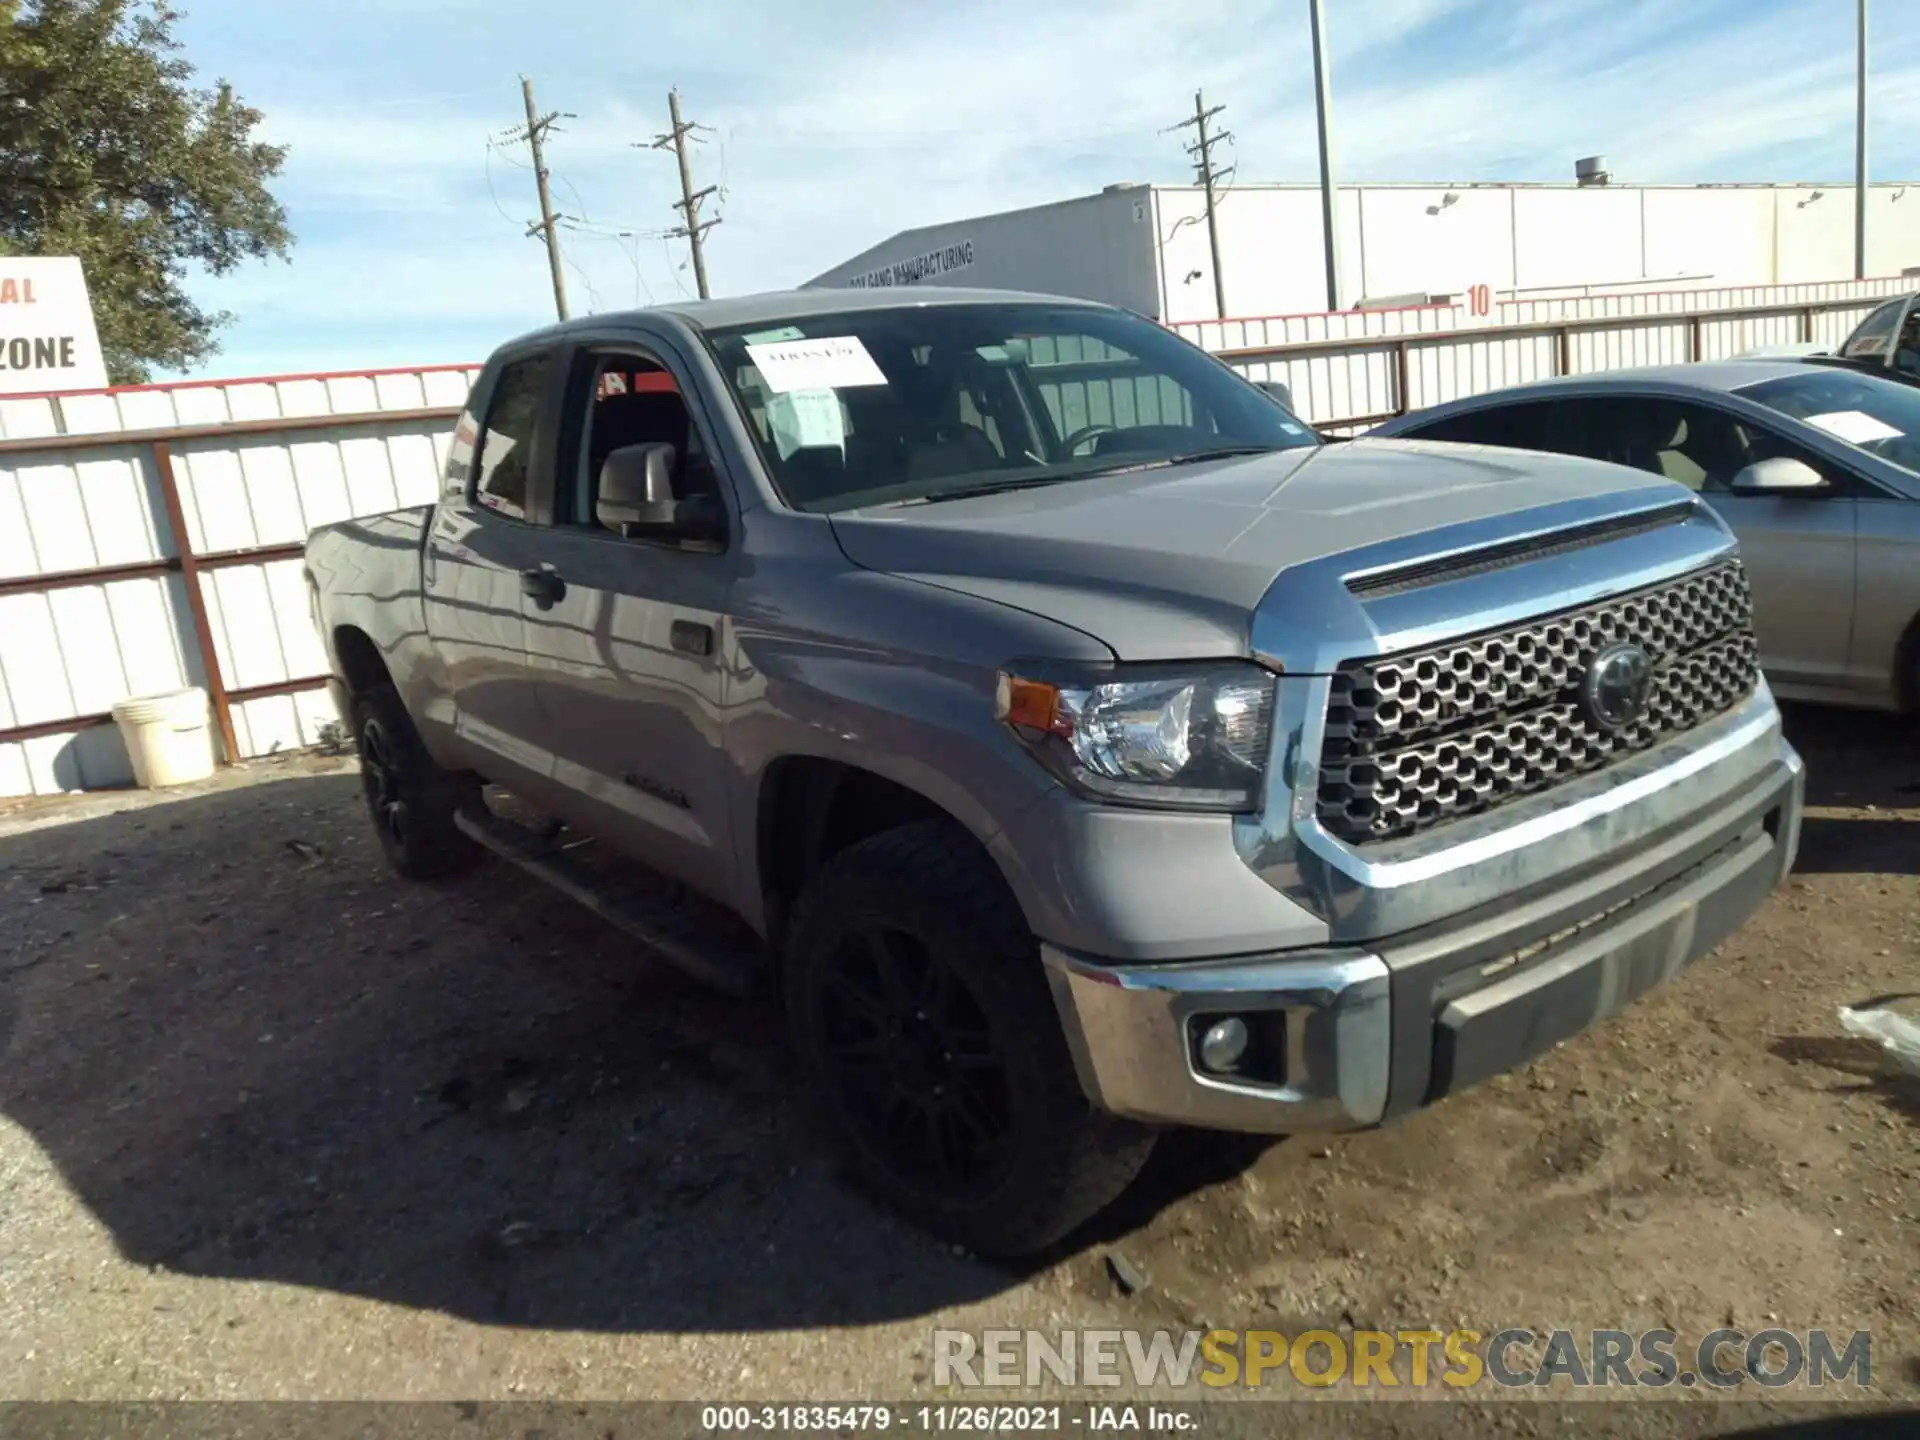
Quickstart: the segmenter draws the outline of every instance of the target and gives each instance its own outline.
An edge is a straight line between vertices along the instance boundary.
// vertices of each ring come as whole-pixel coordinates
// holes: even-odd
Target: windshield
[[[1736,393],[1822,430],[1865,451],[1920,475],[1920,389],[1900,382],[1862,374],[1822,368],[1744,387]]]
[[[1043,304],[974,305],[933,303],[708,332],[722,370],[758,437],[768,467],[787,502],[802,510],[826,512],[873,504],[927,503],[988,490],[1068,482],[1125,469],[1182,463],[1203,457],[1315,446],[1319,438],[1269,395],[1170,332],[1124,312]]]

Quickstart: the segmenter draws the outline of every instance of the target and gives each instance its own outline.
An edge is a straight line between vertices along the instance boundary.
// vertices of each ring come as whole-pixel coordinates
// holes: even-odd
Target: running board
[[[501,816],[463,811],[456,815],[456,826],[479,845],[537,877],[657,952],[663,960],[703,983],[735,996],[748,994],[766,969],[765,954],[711,933],[697,911],[690,912],[621,884],[615,879],[577,861],[551,841]]]

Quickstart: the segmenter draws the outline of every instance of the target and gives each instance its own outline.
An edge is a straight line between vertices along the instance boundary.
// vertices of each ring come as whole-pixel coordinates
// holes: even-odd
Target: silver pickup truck
[[[1324,443],[1271,395],[1149,320],[1084,302],[948,289],[782,293],[591,318],[515,339],[489,360],[451,437],[438,504],[318,530],[306,550],[312,597],[382,845],[402,874],[432,878],[495,851],[556,884],[713,984],[780,997],[801,1070],[866,1183],[935,1231],[986,1254],[1048,1247],[1117,1196],[1167,1125],[1275,1133],[1376,1126],[1522,1062],[1662,983],[1737,928],[1790,869],[1797,845],[1803,774],[1757,664],[1746,583],[1731,533],[1680,486],[1594,461],[1414,442]]]

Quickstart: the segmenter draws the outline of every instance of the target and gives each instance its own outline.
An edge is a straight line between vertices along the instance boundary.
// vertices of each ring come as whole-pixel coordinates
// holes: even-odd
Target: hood
[[[1046,615],[1101,639],[1122,659],[1218,658],[1248,654],[1251,612],[1287,567],[1444,527],[1577,499],[1681,489],[1631,469],[1569,457],[1431,442],[1362,440],[1189,466],[1152,469],[936,504],[846,511],[831,517],[837,538],[852,563]]]

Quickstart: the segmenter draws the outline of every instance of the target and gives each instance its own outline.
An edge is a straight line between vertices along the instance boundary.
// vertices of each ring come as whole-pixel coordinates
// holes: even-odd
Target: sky
[[[278,193],[297,238],[291,257],[192,282],[199,302],[236,315],[206,376],[478,361],[505,338],[553,319],[552,289],[540,243],[525,233],[538,208],[525,145],[503,137],[524,119],[519,77],[531,77],[541,109],[565,112],[548,150],[574,315],[671,300],[693,293],[684,242],[665,238],[679,190],[673,157],[649,146],[667,127],[667,90],[679,87],[685,116],[705,126],[693,156],[696,186],[721,186],[707,269],[716,295],[791,287],[904,229],[1068,198],[1116,181],[1185,182],[1193,173],[1172,126],[1190,113],[1196,88],[1224,107],[1239,181],[1317,179],[1307,0],[969,0],[963,4],[903,4],[896,0],[624,0],[531,6],[524,0],[185,0],[179,35],[204,80],[226,79],[265,116],[261,137],[290,147]],[[1849,181],[1853,173],[1855,0],[1325,0],[1341,181],[1566,181],[1576,157],[1602,152],[1618,181]],[[1872,29],[1875,179],[1920,179],[1920,3],[1875,0]]]

